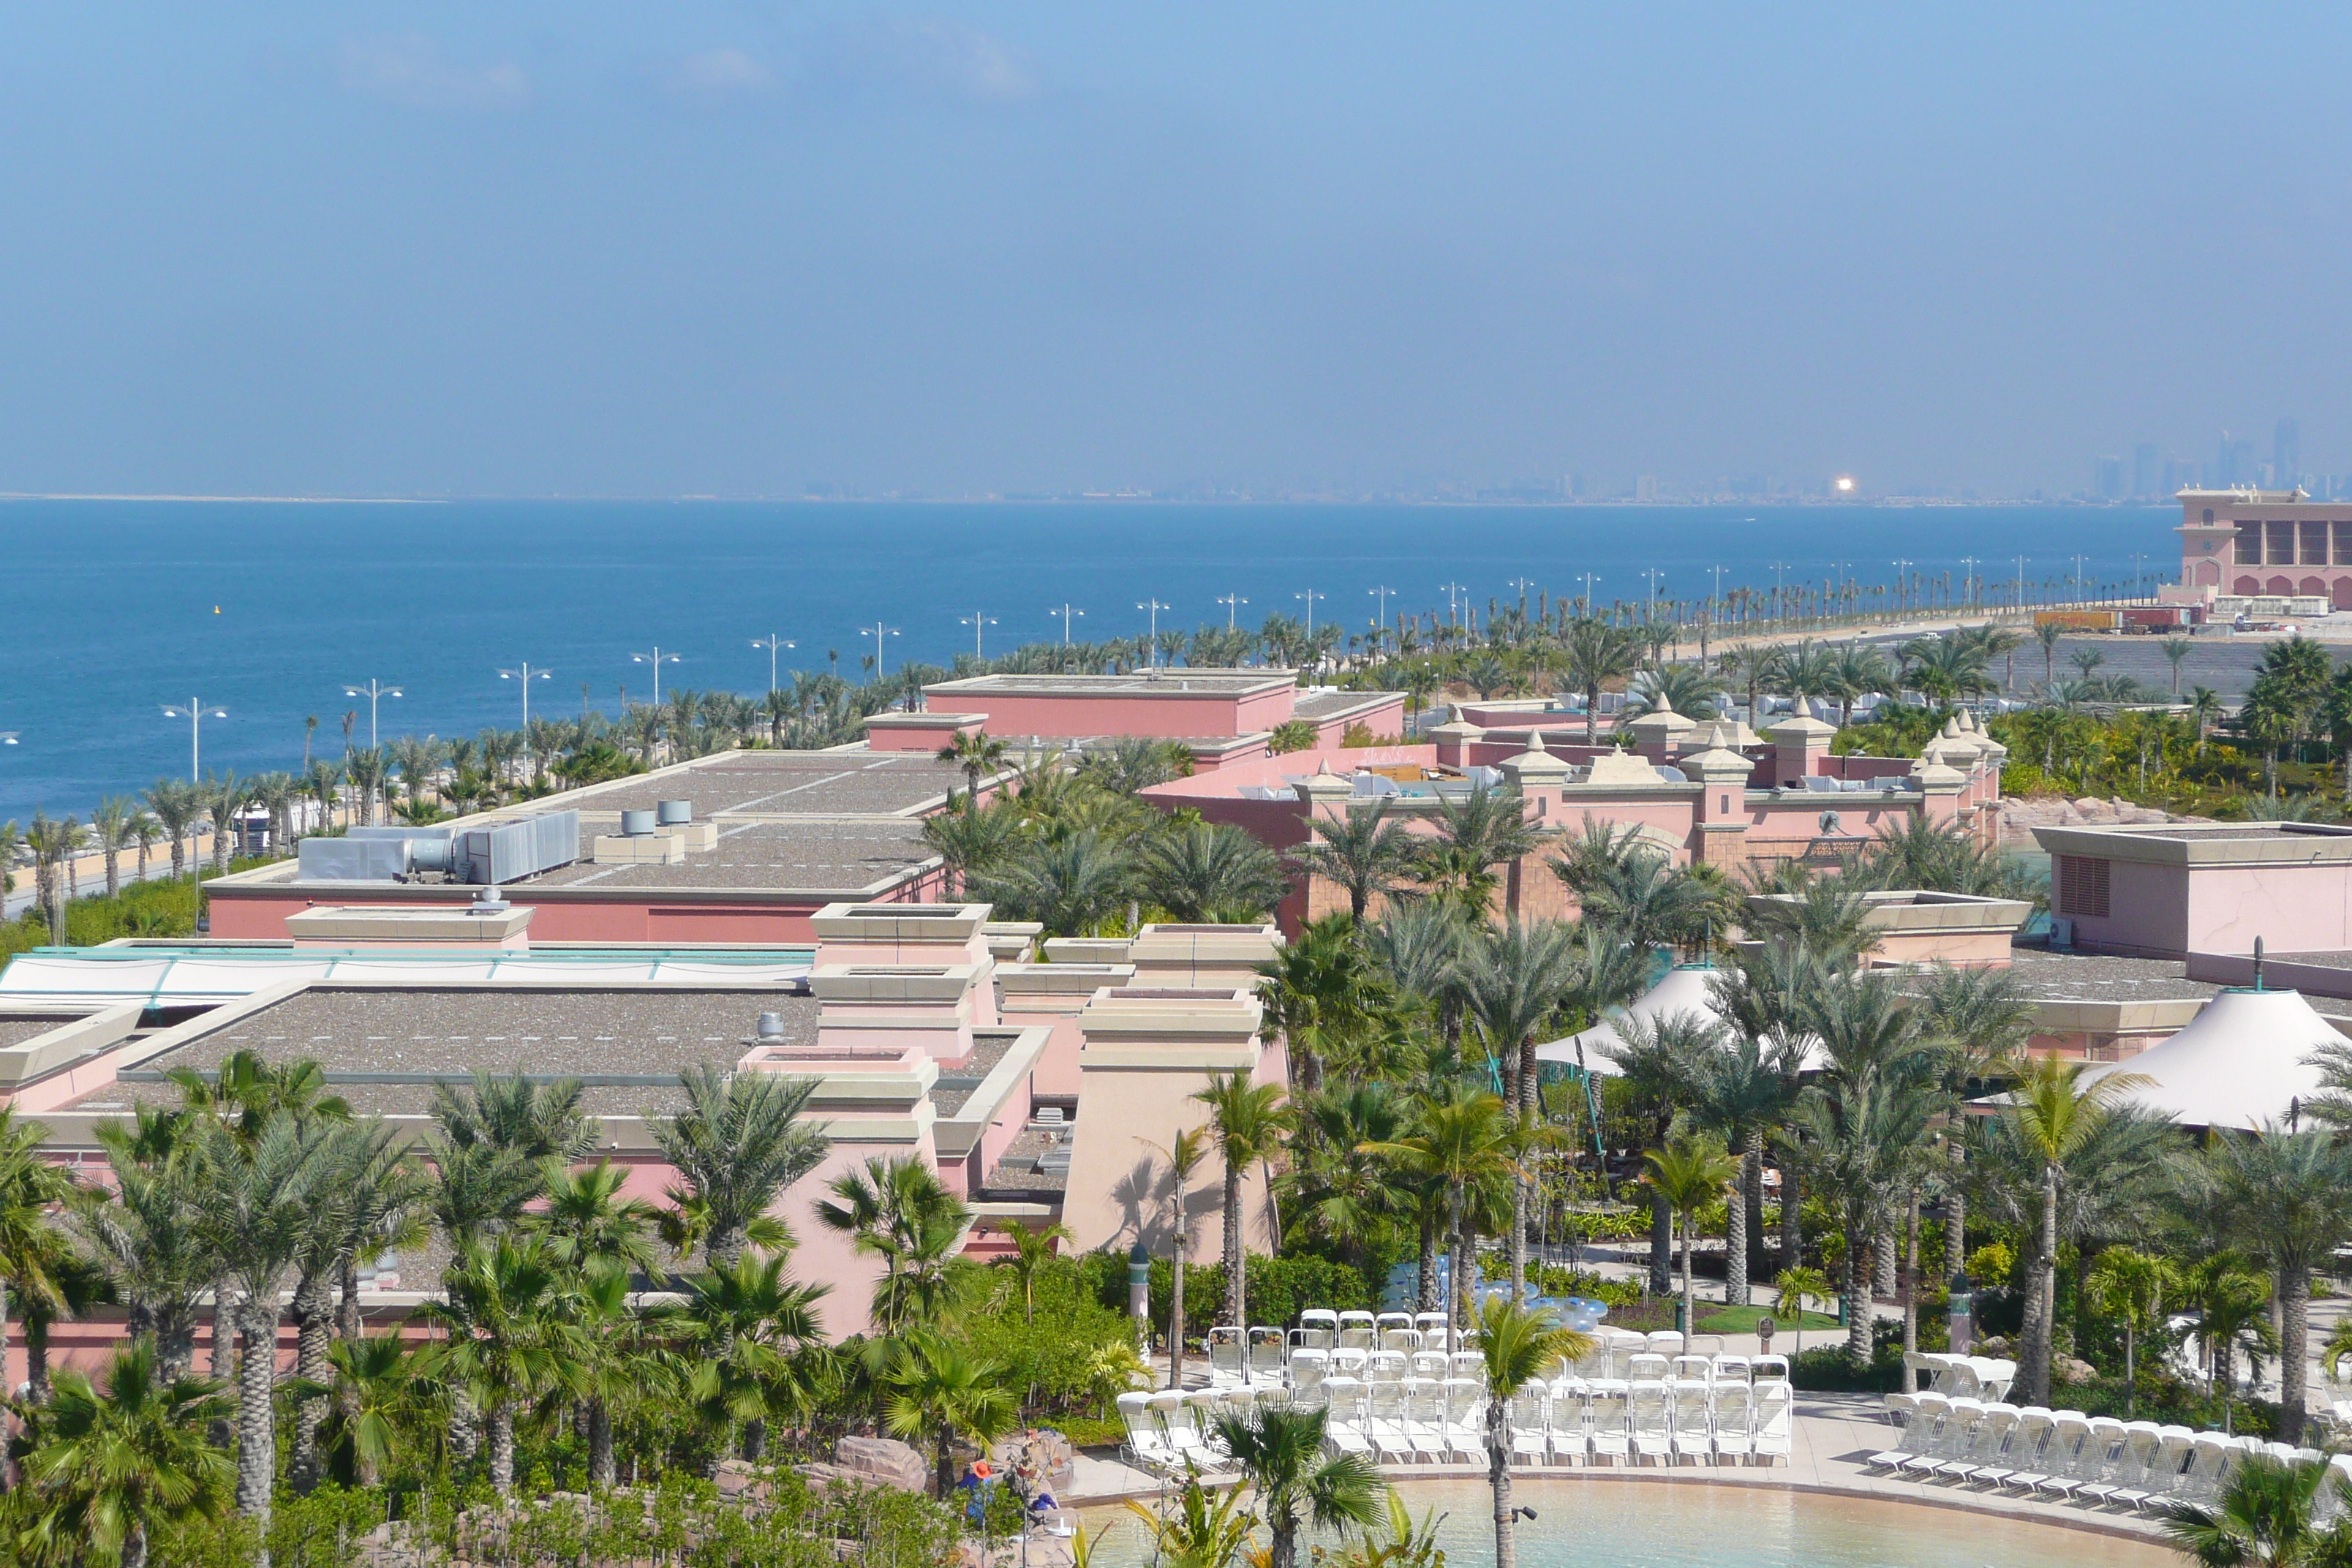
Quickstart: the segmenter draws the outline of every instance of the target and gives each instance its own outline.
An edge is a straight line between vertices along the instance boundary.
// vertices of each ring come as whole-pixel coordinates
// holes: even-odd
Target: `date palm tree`
[[[1042,922],[1048,936],[1094,935],[1129,899],[1135,885],[1135,868],[1130,855],[1095,828],[1087,826],[1065,837],[1034,842],[983,873],[966,875],[971,896],[995,903],[1007,917]]]
[[[1510,1402],[1525,1388],[1543,1377],[1557,1363],[1587,1355],[1594,1346],[1591,1337],[1561,1326],[1549,1309],[1531,1310],[1515,1295],[1509,1298],[1491,1297],[1481,1304],[1477,1321],[1477,1349],[1481,1359],[1489,1481],[1492,1493],[1496,1568],[1516,1568],[1516,1510],[1511,1491],[1511,1438],[1507,1423]]]
[[[218,1275],[218,1261],[208,1250],[201,1226],[206,1141],[189,1132],[182,1113],[140,1107],[134,1126],[101,1122],[95,1131],[108,1161],[106,1190],[84,1188],[68,1213],[88,1253],[110,1277],[116,1297],[128,1308],[130,1335],[153,1342],[160,1375],[167,1382],[187,1374],[193,1363],[198,1300]]]
[[[206,1439],[206,1426],[226,1414],[231,1403],[211,1382],[160,1375],[152,1345],[137,1341],[114,1353],[100,1386],[77,1368],[61,1371],[40,1443],[26,1457],[24,1477],[35,1498],[37,1536],[59,1547],[74,1561],[106,1562],[121,1568],[145,1568],[156,1531],[184,1521],[215,1517],[221,1511],[236,1471],[227,1456]]]
[[[1297,1120],[1279,1084],[1255,1084],[1237,1071],[1210,1076],[1208,1085],[1190,1097],[1208,1107],[1210,1140],[1223,1166],[1223,1259],[1225,1271],[1223,1321],[1236,1325],[1246,1325],[1244,1289],[1246,1255],[1242,1187],[1250,1166],[1270,1162],[1283,1148]]]
[[[1467,1010],[1499,1072],[1523,1136],[1531,1138],[1537,1131],[1538,1117],[1537,1046],[1559,1013],[1578,977],[1577,952],[1572,929],[1558,921],[1513,921],[1468,948],[1465,988]],[[1513,1187],[1509,1254],[1514,1295],[1523,1292],[1526,1274],[1527,1226],[1531,1196],[1531,1177],[1523,1173]]]
[[[935,760],[959,767],[966,778],[966,806],[975,805],[980,782],[1003,770],[1010,753],[1006,743],[983,731],[970,733],[959,732],[950,742],[940,749]]]
[[[1256,923],[1268,916],[1286,894],[1289,885],[1280,858],[1247,831],[1229,824],[1200,824],[1168,829],[1145,840],[1139,865],[1142,896],[1182,921]]]
[[[160,779],[146,793],[147,805],[170,843],[173,876],[175,879],[185,874],[189,835],[201,810],[193,787],[186,781]]]
[[[1559,648],[1560,665],[1571,686],[1585,696],[1585,741],[1588,745],[1598,744],[1598,700],[1604,685],[1631,676],[1641,665],[1641,643],[1630,629],[1614,626],[1596,617],[1587,616],[1571,620],[1562,635]]]
[[[1169,1342],[1171,1359],[1171,1388],[1181,1389],[1183,1384],[1186,1277],[1189,1257],[1189,1212],[1193,1179],[1208,1152],[1205,1129],[1181,1129],[1166,1147],[1140,1139],[1167,1163],[1172,1237],[1171,1298]]]
[[[953,1489],[953,1446],[960,1436],[985,1447],[1012,1429],[1017,1417],[1017,1401],[998,1363],[977,1356],[955,1342],[921,1332],[898,1342],[898,1351],[883,1378],[885,1426],[893,1435],[908,1439],[930,1438],[933,1447],[937,1495],[944,1500]]]
[[[1256,1510],[1269,1531],[1266,1568],[1295,1568],[1301,1528],[1329,1531],[1368,1528],[1378,1521],[1386,1486],[1370,1455],[1326,1452],[1327,1412],[1260,1407],[1247,1414],[1233,1411],[1221,1412],[1213,1425],[1213,1440],[1223,1449],[1253,1494]]]
[[[1368,1151],[1394,1160],[1405,1172],[1443,1184],[1446,1194],[1450,1247],[1449,1268],[1454,1300],[1449,1305],[1448,1352],[1454,1349],[1454,1331],[1467,1322],[1469,1294],[1469,1242],[1467,1227],[1475,1197],[1519,1176],[1517,1124],[1500,1097],[1481,1090],[1454,1101],[1426,1107],[1414,1134],[1388,1142],[1367,1145]]]
[[[9,1313],[27,1318],[64,1309],[67,1259],[58,1244],[62,1238],[52,1221],[52,1212],[73,1196],[75,1185],[68,1172],[43,1157],[42,1147],[49,1131],[43,1123],[18,1120],[12,1107],[0,1105],[0,1356],[5,1356]]]
[[[110,795],[93,809],[90,826],[93,839],[103,856],[106,898],[116,899],[121,891],[119,856],[132,840],[132,825],[141,812],[136,802],[126,797]]]
[[[2292,1132],[2271,1125],[2251,1134],[2224,1136],[2210,1146],[2211,1175],[2231,1215],[2274,1271],[2274,1298],[2280,1304],[2282,1391],[2280,1428],[2282,1440],[2300,1444],[2307,1406],[2308,1307],[2313,1272],[2328,1267],[2336,1248],[2352,1234],[2352,1157],[2331,1131],[2318,1129]]]
[[[204,810],[210,822],[213,837],[212,855],[215,873],[226,871],[236,837],[236,817],[249,799],[249,787],[232,772],[225,772],[201,784]]]
[[[704,1063],[688,1068],[680,1079],[688,1108],[673,1116],[651,1121],[649,1128],[658,1148],[681,1178],[683,1194],[700,1200],[708,1216],[703,1255],[708,1265],[726,1268],[742,1254],[753,1222],[764,1215],[780,1193],[821,1163],[830,1143],[824,1133],[798,1121],[816,1088],[814,1081],[759,1073],[724,1073]]]
[[[1485,919],[1503,879],[1498,868],[1517,863],[1544,847],[1550,836],[1527,818],[1527,802],[1517,789],[1491,789],[1480,784],[1461,800],[1440,800],[1433,823],[1436,833],[1423,847],[1420,877],[1435,897],[1451,903],[1471,920]]]
[[[1368,805],[1349,805],[1338,816],[1318,815],[1310,819],[1315,838],[1296,856],[1310,875],[1330,883],[1347,892],[1351,918],[1363,922],[1372,899],[1386,896],[1406,882],[1416,855],[1414,837],[1402,821],[1388,819],[1391,798],[1383,797]]]

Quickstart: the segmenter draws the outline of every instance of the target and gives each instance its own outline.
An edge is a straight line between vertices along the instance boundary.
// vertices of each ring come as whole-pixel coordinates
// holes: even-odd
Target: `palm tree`
[[[2307,1329],[2311,1276],[2330,1262],[2336,1247],[2352,1233],[2352,1156],[2326,1129],[2287,1132],[2273,1125],[2247,1136],[2223,1136],[2211,1146],[2212,1174],[2232,1219],[2252,1237],[2276,1274],[2273,1298],[2281,1303],[2281,1438],[2290,1444],[2300,1443],[2307,1404]]]
[[[1584,1356],[1593,1348],[1591,1337],[1560,1326],[1549,1309],[1530,1310],[1517,1296],[1487,1299],[1481,1306],[1477,1321],[1477,1339],[1486,1405],[1486,1422],[1489,1479],[1492,1493],[1496,1568],[1516,1568],[1516,1510],[1511,1500],[1511,1441],[1507,1420],[1511,1401],[1528,1384],[1542,1377],[1555,1363]]]
[[[935,760],[957,766],[964,774],[967,785],[967,805],[976,805],[978,788],[982,780],[1002,771],[1010,753],[1005,742],[983,731],[969,733],[959,731],[951,742],[939,750]]]
[[[885,1423],[891,1434],[906,1438],[931,1437],[933,1443],[937,1495],[944,1500],[954,1487],[952,1447],[960,1436],[985,1447],[1012,1428],[1018,1415],[1014,1394],[1003,1384],[1003,1369],[994,1362],[975,1357],[961,1344],[929,1333],[920,1333],[898,1342],[898,1352],[883,1378]]]
[[[2097,1302],[2102,1313],[2121,1322],[2125,1337],[2126,1418],[2136,1411],[2136,1342],[2139,1333],[2160,1328],[2165,1294],[2174,1284],[2172,1268],[2166,1258],[2123,1246],[2104,1247],[2084,1283],[2086,1294]]]
[[[200,810],[194,787],[184,781],[160,779],[146,792],[147,807],[160,825],[171,846],[173,878],[180,878],[186,870],[188,837]]]
[[[1255,1514],[1243,1507],[1243,1491],[1239,1487],[1212,1490],[1202,1486],[1197,1475],[1188,1474],[1177,1490],[1173,1507],[1158,1511],[1142,1501],[1129,1500],[1125,1507],[1141,1521],[1142,1528],[1150,1538],[1156,1558],[1171,1568],[1227,1568],[1259,1556],[1252,1542],[1255,1522]]]
[[[826,1185],[838,1200],[817,1203],[818,1220],[828,1228],[853,1237],[856,1251],[883,1259],[884,1274],[875,1284],[869,1310],[878,1332],[896,1334],[941,1322],[959,1297],[973,1265],[957,1253],[972,1215],[922,1159],[870,1157],[860,1170],[845,1171]]]
[[[2193,652],[2195,645],[2190,638],[2175,637],[2163,639],[2158,647],[2169,666],[2171,691],[2176,700],[2179,697],[2182,667],[2189,656]]]
[[[2209,732],[2214,721],[2223,712],[2224,703],[2219,693],[2209,687],[2192,687],[2188,704],[2197,748],[2201,754]]]
[[[1208,1085],[1190,1097],[1208,1107],[1210,1136],[1223,1169],[1223,1259],[1225,1271],[1224,1322],[1246,1326],[1244,1281],[1246,1256],[1242,1185],[1250,1166],[1271,1160],[1284,1146],[1286,1137],[1297,1121],[1279,1084],[1252,1084],[1243,1073],[1211,1074]]]
[[[1832,1294],[1832,1287],[1825,1275],[1819,1269],[1802,1266],[1793,1266],[1780,1271],[1774,1282],[1778,1294],[1774,1310],[1787,1316],[1793,1326],[1796,1353],[1802,1354],[1803,1317],[1809,1301],[1827,1304]]]
[[[815,1081],[761,1073],[723,1073],[705,1063],[688,1068],[679,1079],[688,1102],[686,1110],[648,1123],[656,1146],[684,1182],[684,1191],[705,1205],[709,1227],[704,1245],[705,1262],[715,1267],[731,1265],[743,1250],[753,1220],[764,1215],[782,1192],[821,1163],[830,1142],[824,1133],[797,1121],[814,1091]]]
[[[343,1485],[373,1487],[398,1454],[404,1431],[419,1414],[418,1368],[396,1330],[381,1335],[343,1338],[328,1347],[328,1359],[335,1387],[332,1415],[322,1436],[329,1468]]]
[[[1033,1228],[1016,1219],[1005,1219],[998,1226],[1013,1242],[1014,1253],[996,1265],[1009,1273],[1023,1301],[1025,1327],[1034,1327],[1035,1284],[1047,1261],[1055,1256],[1056,1243],[1072,1239],[1073,1233],[1058,1221]]]
[[[1406,1171],[1444,1185],[1447,1195],[1450,1249],[1449,1270],[1454,1300],[1449,1305],[1448,1352],[1454,1348],[1454,1330],[1466,1322],[1470,1295],[1467,1224],[1474,1196],[1522,1174],[1517,1157],[1518,1126],[1499,1097],[1483,1090],[1454,1101],[1427,1107],[1413,1136],[1368,1146],[1368,1151],[1397,1161]]]
[[[199,786],[204,809],[210,821],[213,837],[212,856],[215,873],[226,871],[236,836],[236,818],[250,796],[247,785],[230,772],[207,780]]]
[[[116,1352],[106,1371],[103,1392],[78,1369],[60,1372],[40,1443],[26,1457],[24,1476],[37,1500],[39,1534],[68,1547],[75,1561],[111,1562],[119,1568],[144,1568],[156,1531],[184,1521],[218,1515],[235,1472],[228,1457],[206,1439],[206,1426],[227,1412],[231,1403],[213,1384],[186,1377],[161,1377],[152,1344],[134,1342]]]
[[[2352,1553],[2352,1533],[2339,1519],[2325,1527],[2315,1522],[2315,1504],[2334,1473],[2322,1464],[2287,1463],[2257,1453],[2232,1467],[2214,1504],[2173,1503],[2164,1522],[2167,1536],[2177,1552],[2205,1568],[2284,1568],[2337,1563]]]
[[[1918,1159],[1921,1140],[1938,1106],[1929,1079],[1895,1064],[1870,1063],[1840,1079],[1811,1087],[1794,1107],[1790,1121],[1801,1140],[1791,1152],[1838,1222],[1844,1239],[1844,1295],[1848,1308],[1848,1356],[1857,1371],[1870,1363],[1872,1317],[1868,1264],[1874,1239],[1888,1224],[1894,1195]]]
[[[990,809],[940,812],[922,819],[920,830],[927,847],[941,857],[950,881],[950,890],[960,894],[969,888],[975,878],[1000,868],[1022,837],[1022,824],[1017,815],[993,804]]]
[[[1127,901],[1135,880],[1134,864],[1123,847],[1105,839],[1096,828],[1087,827],[1065,837],[1035,842],[984,873],[966,877],[971,896],[995,903],[1007,917],[1041,921],[1048,936],[1097,935],[1103,923]]]
[[[42,1156],[48,1128],[38,1122],[18,1121],[12,1106],[0,1105],[0,1356],[5,1355],[8,1318],[12,1304],[21,1316],[57,1310],[63,1306],[64,1285],[58,1234],[50,1220],[51,1211],[72,1196],[75,1186],[68,1173]]]
[[[1485,919],[1502,879],[1496,868],[1515,864],[1541,849],[1550,836],[1528,819],[1526,799],[1515,789],[1493,790],[1480,784],[1459,801],[1440,799],[1433,821],[1435,835],[1423,848],[1421,876],[1437,896],[1452,903],[1472,921]]]
[[[106,895],[110,900],[120,896],[119,855],[131,842],[133,823],[141,813],[136,802],[122,796],[109,796],[93,810],[90,823],[93,838],[103,855]]]
[[[215,1178],[205,1198],[204,1225],[208,1245],[222,1264],[225,1279],[236,1290],[236,1323],[248,1345],[274,1346],[282,1314],[280,1292],[310,1232],[337,1124],[321,1117],[299,1117],[282,1108],[270,1112],[250,1142],[230,1141],[206,1166]],[[275,1356],[250,1353],[241,1358],[237,1374],[237,1506],[239,1513],[265,1529],[270,1514],[277,1450],[274,1406]]]
[[[2037,1165],[2040,1189],[2020,1358],[2027,1403],[2044,1404],[2048,1398],[2055,1277],[2058,1248],[2060,1187],[2067,1162],[2090,1142],[2118,1100],[2148,1081],[2139,1074],[2114,1073],[2084,1082],[2084,1063],[2045,1058],[2037,1059],[2013,1085],[2004,1115],[2021,1143]]]
[[[547,1161],[542,1182],[545,1204],[525,1222],[546,1240],[551,1254],[562,1266],[593,1275],[651,1272],[660,1261],[654,1237],[655,1206],[644,1200],[623,1196],[629,1172],[604,1158],[577,1172],[554,1160]]]
[[[1364,1528],[1377,1522],[1386,1486],[1370,1455],[1325,1452],[1327,1412],[1261,1407],[1245,1415],[1235,1411],[1220,1412],[1212,1426],[1214,1438],[1254,1493],[1256,1509],[1270,1532],[1265,1568],[1296,1568],[1297,1535],[1302,1527],[1328,1531]]]
[[[1292,1141],[1293,1163],[1278,1183],[1288,1231],[1328,1238],[1361,1266],[1372,1242],[1387,1234],[1387,1226],[1415,1209],[1413,1184],[1400,1180],[1390,1163],[1363,1151],[1365,1145],[1391,1142],[1404,1133],[1406,1109],[1395,1086],[1374,1081],[1320,1091],[1296,1103],[1300,1129]],[[1424,1232],[1424,1271],[1433,1287],[1434,1226]]]
[[[101,1122],[95,1131],[108,1159],[111,1202],[103,1189],[84,1189],[69,1213],[88,1253],[110,1278],[116,1298],[128,1308],[130,1334],[154,1343],[161,1375],[168,1382],[186,1374],[193,1363],[197,1302],[217,1275],[217,1262],[204,1243],[201,1206],[206,1178],[201,1167],[205,1141],[189,1133],[180,1113],[138,1108],[136,1131],[118,1122]]]
[[[735,1447],[731,1435],[740,1427],[741,1456],[756,1462],[764,1451],[766,1418],[806,1405],[811,1399],[803,1352],[823,1342],[816,1305],[830,1290],[827,1285],[797,1283],[787,1275],[782,1257],[758,1258],[746,1253],[726,1267],[705,1268],[679,1281],[684,1300],[654,1313],[653,1321],[682,1329],[691,1357],[686,1390],[705,1420],[720,1434],[722,1448]],[[603,1402],[592,1404],[592,1419]]]
[[[1523,1138],[1534,1138],[1538,1115],[1537,1047],[1577,979],[1576,950],[1570,927],[1556,921],[1520,922],[1514,919],[1496,934],[1472,947],[1465,978],[1466,1003],[1512,1099]],[[1524,1175],[1515,1184],[1509,1253],[1513,1294],[1524,1292],[1527,1225],[1531,1194],[1529,1177]]]
[[[446,1300],[429,1300],[418,1309],[419,1316],[445,1331],[448,1337],[433,1347],[429,1363],[439,1375],[466,1393],[488,1419],[490,1485],[501,1495],[512,1489],[516,1411],[567,1385],[585,1352],[572,1316],[567,1275],[537,1237],[502,1235],[465,1244],[444,1279]]]
[[[2279,1348],[2270,1328],[2267,1310],[2273,1300],[2271,1284],[2242,1253],[2226,1249],[2200,1254],[2179,1271],[2179,1303],[2195,1311],[2209,1384],[2221,1397],[2223,1431],[2231,1431],[2236,1362],[2242,1349],[2257,1358]]]
[[[2063,634],[2063,627],[2055,623],[2037,623],[2032,628],[2032,635],[2041,647],[2045,658],[2045,685],[2054,684],[2054,665],[2055,648]]]
[[[1625,717],[1638,717],[1653,712],[1670,710],[1695,721],[1709,721],[1717,715],[1717,700],[1726,691],[1722,679],[1701,663],[1679,663],[1641,671],[1629,679]]]
[[[1646,1152],[1647,1178],[1680,1219],[1684,1332],[1696,1332],[1692,1263],[1692,1251],[1697,1214],[1706,1205],[1724,1196],[1738,1173],[1738,1166],[1719,1141],[1711,1134],[1685,1131],[1670,1136],[1664,1147]]]
[[[1140,1139],[1167,1162],[1172,1223],[1171,1304],[1169,1340],[1171,1357],[1171,1388],[1182,1388],[1185,1317],[1186,1273],[1189,1258],[1189,1206],[1192,1179],[1207,1154],[1207,1136],[1204,1128],[1181,1129],[1166,1147]]]
[[[1313,875],[1346,890],[1351,916],[1361,923],[1374,897],[1388,895],[1406,879],[1416,855],[1414,838],[1404,822],[1387,818],[1391,799],[1384,797],[1368,805],[1349,805],[1339,816],[1318,815],[1310,819],[1315,839],[1297,853],[1298,861]]]
[[[1631,676],[1640,667],[1640,643],[1629,629],[1614,626],[1593,616],[1581,616],[1570,622],[1560,639],[1561,666],[1571,685],[1586,696],[1585,739],[1587,745],[1598,744],[1598,700],[1605,684]]]
[[[1320,1087],[1327,1059],[1348,1064],[1358,1055],[1389,1013],[1390,992],[1367,944],[1357,940],[1351,918],[1337,912],[1308,924],[1260,969],[1259,994],[1265,1006],[1265,1025],[1286,1041],[1294,1087],[1302,1094]]]
[[[1181,921],[1255,923],[1266,918],[1286,894],[1288,882],[1279,857],[1247,831],[1231,825],[1201,824],[1168,829],[1144,841],[1139,868],[1142,894]]]

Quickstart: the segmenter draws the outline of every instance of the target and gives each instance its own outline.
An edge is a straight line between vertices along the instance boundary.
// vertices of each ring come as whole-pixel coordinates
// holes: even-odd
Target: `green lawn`
[[[1797,1325],[1786,1318],[1771,1313],[1768,1308],[1759,1306],[1728,1307],[1702,1301],[1696,1304],[1698,1332],[1724,1334],[1755,1333],[1758,1319],[1768,1315],[1775,1317],[1776,1346],[1781,1335],[1792,1334]],[[1804,1314],[1802,1327],[1806,1332],[1840,1328],[1837,1318],[1810,1311]]]

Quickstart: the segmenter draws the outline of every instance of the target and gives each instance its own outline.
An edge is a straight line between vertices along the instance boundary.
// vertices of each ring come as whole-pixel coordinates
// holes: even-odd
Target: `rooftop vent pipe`
[[[497,886],[491,884],[477,894],[469,909],[469,913],[479,918],[504,914],[511,909],[510,904],[503,899]]]
[[[763,1043],[781,1042],[784,1037],[784,1028],[781,1013],[773,1011],[763,1011],[759,1015],[756,1028],[758,1039]]]
[[[658,803],[656,815],[659,826],[685,826],[692,821],[691,802],[687,800],[666,800]]]
[[[640,809],[630,809],[621,812],[621,829],[623,837],[642,837],[654,835],[656,825],[656,813],[651,810]]]

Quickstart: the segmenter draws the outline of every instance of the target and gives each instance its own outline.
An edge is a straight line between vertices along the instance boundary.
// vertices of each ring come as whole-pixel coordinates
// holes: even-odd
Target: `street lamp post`
[[[1375,623],[1374,648],[1376,653],[1381,645],[1381,637],[1384,633],[1386,619],[1386,601],[1395,591],[1383,586],[1368,589],[1368,596],[1376,596],[1379,602]]]
[[[2023,568],[2029,558],[2021,555],[2016,557],[2015,596],[2016,607],[2021,611],[2024,605],[2025,580],[2023,574]]]
[[[972,616],[960,617],[959,624],[971,626],[974,630],[976,660],[983,659],[982,646],[982,634],[986,626],[997,624],[995,617],[988,617],[976,609]]]
[[[1664,574],[1661,569],[1651,568],[1642,570],[1638,574],[1645,576],[1649,581],[1649,592],[1644,618],[1654,620],[1655,616],[1657,582]]]
[[[1914,563],[1906,558],[1898,558],[1889,563],[1896,573],[1895,583],[1895,612],[1899,617],[1904,606],[1905,590],[1905,573]]]
[[[1974,608],[1976,595],[1974,567],[1979,562],[1979,558],[1971,557],[1961,557],[1964,566],[1967,570],[1965,580],[1965,598],[1970,607]]]
[[[200,731],[202,720],[206,717],[224,718],[227,717],[226,709],[207,706],[201,698],[193,698],[185,705],[163,705],[163,714],[168,718],[186,718],[191,725],[191,782],[201,779],[200,756]]]
[[[1584,593],[1581,602],[1583,614],[1590,616],[1593,610],[1592,586],[1601,579],[1599,574],[1588,572],[1578,574],[1584,585]]]
[[[771,679],[768,689],[772,692],[778,689],[778,666],[777,658],[779,649],[796,647],[796,642],[791,639],[783,639],[772,633],[766,637],[751,639],[751,647],[768,649],[771,656]]]
[[[1306,605],[1306,630],[1311,636],[1314,624],[1314,606],[1316,600],[1328,596],[1311,588],[1302,593],[1293,593],[1294,599],[1304,601]]]
[[[1059,610],[1049,610],[1049,614],[1057,615],[1065,620],[1065,647],[1070,647],[1072,640],[1072,623],[1075,618],[1082,618],[1087,612],[1074,607],[1066,602]]]
[[[1150,616],[1147,652],[1147,669],[1156,668],[1158,653],[1156,624],[1158,609],[1173,607],[1150,596],[1147,601],[1138,603],[1136,607],[1148,610]]]
[[[529,695],[532,679],[550,679],[552,672],[546,668],[534,667],[526,662],[514,668],[500,668],[499,672],[501,679],[515,679],[520,682],[522,726],[526,753],[529,746]]]
[[[653,667],[653,705],[657,708],[661,705],[660,688],[660,668],[663,664],[682,662],[681,658],[674,653],[666,654],[656,646],[650,654],[635,653],[631,654],[632,662],[649,664]]]
[[[1229,631],[1235,629],[1238,607],[1250,602],[1236,593],[1217,596],[1215,602],[1227,606],[1229,614]]]
[[[900,635],[900,629],[887,626],[878,620],[873,626],[857,628],[860,636],[873,635],[877,641],[877,654],[875,667],[875,679],[877,685],[882,679],[885,656],[885,638],[889,636]]]
[[[346,685],[341,689],[346,695],[367,698],[370,702],[370,739],[371,750],[378,746],[377,721],[377,706],[380,699],[385,697],[398,698],[404,695],[403,689],[384,686],[372,677],[366,686]]]

